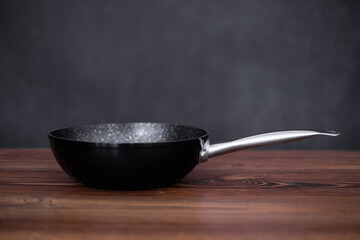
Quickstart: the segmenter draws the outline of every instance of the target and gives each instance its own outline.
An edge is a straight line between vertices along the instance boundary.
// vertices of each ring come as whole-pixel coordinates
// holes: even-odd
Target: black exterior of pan
[[[104,136],[105,141],[93,141],[104,135],[109,136],[108,126],[104,125],[91,125],[82,127],[75,127],[81,131],[74,131],[75,128],[62,129],[51,132],[49,135],[50,146],[57,161],[65,172],[85,185],[91,187],[116,190],[133,190],[150,189],[170,186],[187,175],[197,164],[202,145],[208,138],[207,132],[201,129],[177,125],[166,124],[144,125],[139,126],[135,123],[131,125],[131,131],[126,130],[123,124],[117,124],[116,133],[122,136],[127,135],[138,136],[139,129],[143,130],[143,134],[135,140],[123,139],[118,142],[112,142]],[[94,134],[95,129],[99,126],[103,126],[102,131],[98,131]],[[150,134],[144,133],[148,127]],[[160,133],[164,137],[158,138]],[[172,134],[166,134],[169,130]]]

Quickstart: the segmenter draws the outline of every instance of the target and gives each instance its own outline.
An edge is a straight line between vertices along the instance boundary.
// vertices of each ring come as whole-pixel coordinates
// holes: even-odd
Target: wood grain
[[[244,151],[215,158],[196,167],[193,172],[180,182],[172,187],[145,191],[109,191],[87,188],[68,177],[59,167],[48,149],[0,149],[0,239],[176,239],[360,239],[360,152],[352,151]]]

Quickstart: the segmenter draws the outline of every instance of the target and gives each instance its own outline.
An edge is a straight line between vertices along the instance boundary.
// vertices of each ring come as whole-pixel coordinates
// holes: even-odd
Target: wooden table
[[[173,187],[144,191],[109,191],[86,188],[69,177],[59,168],[49,149],[0,149],[0,239],[192,239],[360,239],[360,152],[352,151],[244,151],[215,158],[196,167],[190,175]]]

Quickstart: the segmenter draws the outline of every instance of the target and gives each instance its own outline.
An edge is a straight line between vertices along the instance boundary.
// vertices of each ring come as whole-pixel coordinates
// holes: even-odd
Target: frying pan
[[[67,174],[89,187],[105,189],[121,189],[125,190],[148,189],[170,186],[187,175],[198,163],[206,162],[209,158],[234,151],[295,141],[318,135],[331,136],[336,136],[340,133],[329,131],[297,130],[266,133],[224,143],[210,145],[209,135],[205,130],[193,127],[174,124],[160,123],[112,123],[108,124],[101,124],[71,127],[55,130],[48,135],[52,151],[58,163]]]

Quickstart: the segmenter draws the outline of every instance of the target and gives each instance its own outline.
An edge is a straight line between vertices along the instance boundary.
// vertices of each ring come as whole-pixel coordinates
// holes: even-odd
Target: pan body
[[[201,129],[181,125],[158,123],[118,123],[114,124],[104,124],[81,126],[55,130],[49,134],[50,146],[57,161],[63,170],[86,186],[104,189],[116,189],[129,190],[157,188],[170,186],[185,176],[197,165],[202,145],[208,138],[207,132]]]

